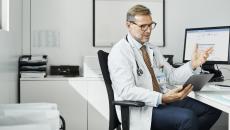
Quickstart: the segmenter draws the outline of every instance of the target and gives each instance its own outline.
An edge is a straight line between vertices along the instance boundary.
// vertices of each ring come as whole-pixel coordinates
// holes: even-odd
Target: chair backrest
[[[108,67],[108,55],[110,54],[101,50],[98,51],[98,56],[99,62],[101,69],[104,80],[106,86],[109,102],[109,130],[113,130],[118,127],[119,127],[121,123],[119,122],[115,108],[115,105],[113,105],[114,97],[114,93],[112,87],[112,83],[111,81],[109,72]]]

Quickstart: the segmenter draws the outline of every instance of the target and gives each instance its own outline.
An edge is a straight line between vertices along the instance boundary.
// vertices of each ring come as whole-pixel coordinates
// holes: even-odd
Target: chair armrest
[[[126,100],[122,101],[113,101],[112,104],[115,105],[120,105],[121,109],[121,114],[122,124],[123,130],[129,130],[130,126],[128,125],[130,125],[130,121],[129,116],[130,118],[129,113],[129,108],[132,107],[141,107],[145,106],[145,103],[140,101],[133,101]]]
[[[113,101],[113,104],[116,105],[125,106],[130,107],[128,106],[137,107],[141,107],[145,106],[145,103],[140,101],[133,101],[125,100],[123,101]]]

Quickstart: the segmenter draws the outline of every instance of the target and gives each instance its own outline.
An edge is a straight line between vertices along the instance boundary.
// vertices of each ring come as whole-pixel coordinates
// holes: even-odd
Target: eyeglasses
[[[133,21],[129,21],[129,22],[134,24],[141,28],[142,31],[145,31],[149,28],[152,30],[156,27],[157,23],[153,21],[151,24],[147,24],[139,25]]]

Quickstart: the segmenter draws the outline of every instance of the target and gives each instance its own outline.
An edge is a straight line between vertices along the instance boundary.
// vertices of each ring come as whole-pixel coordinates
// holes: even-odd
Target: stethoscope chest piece
[[[143,75],[143,71],[139,66],[136,60],[137,70],[137,75],[139,76]]]
[[[138,68],[140,69],[137,69],[137,75],[139,76],[143,75],[143,73],[142,69]]]

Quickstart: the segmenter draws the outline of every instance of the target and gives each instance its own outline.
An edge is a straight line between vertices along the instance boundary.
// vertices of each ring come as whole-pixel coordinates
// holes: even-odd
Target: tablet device
[[[188,84],[192,84],[193,86],[193,91],[197,91],[201,90],[202,87],[212,78],[214,74],[200,74],[198,75],[193,75],[190,77],[189,78],[185,83],[184,82],[183,88],[187,86]]]

